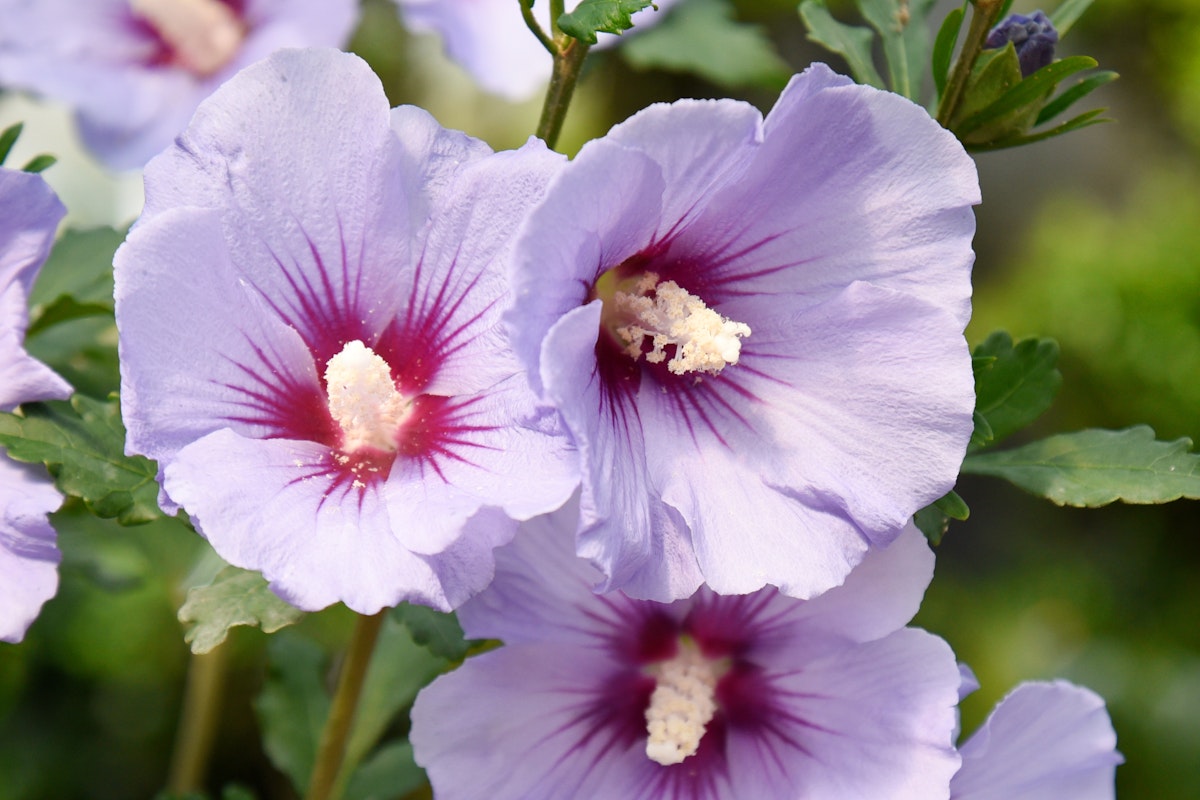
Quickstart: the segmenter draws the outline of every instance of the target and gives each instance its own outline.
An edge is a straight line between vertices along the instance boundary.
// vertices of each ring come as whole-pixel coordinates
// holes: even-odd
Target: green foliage
[[[56,242],[53,251],[39,274],[30,298],[31,314],[27,335],[31,337],[55,325],[87,316],[113,316],[113,291],[112,264],[113,254],[124,238],[125,232],[107,228],[99,228],[82,232],[69,230]]]
[[[733,6],[726,0],[689,0],[660,23],[634,38],[622,47],[622,56],[635,68],[644,69],[655,68],[696,74],[720,86],[731,88],[754,86],[779,89],[786,83],[792,71],[788,64],[777,54],[771,42],[760,27],[735,21]]]
[[[1060,37],[1064,36],[1081,16],[1092,4],[1093,0],[1063,0],[1049,16]]]
[[[619,34],[633,27],[632,14],[654,5],[652,0],[582,0],[574,10],[559,17],[557,24],[564,33],[588,44],[594,44],[598,41],[596,34],[601,32]]]
[[[1147,426],[1136,426],[1120,431],[1093,429],[1053,436],[1012,450],[970,455],[963,464],[963,473],[1001,477],[1030,492],[1044,497],[1059,505],[1094,507],[1117,501],[1146,504],[1170,502],[1181,498],[1200,499],[1200,455],[1190,453],[1191,440],[1186,438],[1168,442],[1155,441],[1153,430]]]
[[[0,164],[4,163],[23,130],[23,123],[19,122],[4,129],[0,134]]]
[[[268,634],[295,623],[303,616],[303,612],[290,605],[269,590],[267,581],[258,573],[227,566],[220,571],[209,584],[191,588],[183,605],[178,611],[178,618],[185,626],[185,640],[196,654],[207,653],[224,641],[230,628],[246,625],[258,627]]]
[[[39,154],[31,159],[22,167],[22,171],[30,173],[39,173],[52,166],[57,162],[57,157],[47,154]]]
[[[808,30],[808,39],[845,58],[855,81],[879,88],[886,88],[884,81],[874,66],[872,55],[872,48],[875,36],[871,30],[863,27],[846,25],[833,18],[829,11],[825,0],[804,0],[799,7],[799,13]]]
[[[415,763],[411,744],[406,741],[395,741],[382,747],[360,766],[348,783],[344,796],[346,800],[388,800],[405,797],[422,786],[426,780],[425,772]]]
[[[1007,332],[997,331],[974,349],[973,367],[976,387],[976,435],[973,439],[973,450],[997,442],[1029,425],[1050,407],[1062,383],[1062,377],[1057,367],[1059,347],[1052,339],[1028,338],[1015,345]]]
[[[270,638],[268,642],[268,674],[262,690],[254,704],[262,734],[263,747],[273,764],[290,779],[300,795],[307,790],[321,735],[330,707],[330,700],[323,683],[325,655],[316,644],[300,636],[284,634]]]
[[[963,6],[952,10],[943,22],[936,37],[931,58],[932,75],[936,90],[936,98],[940,100],[944,91],[953,57],[954,51],[958,41],[966,11],[966,4]]]
[[[885,61],[888,67],[892,91],[915,101],[919,100],[920,88],[925,65],[929,58],[929,37],[926,22],[934,0],[858,0],[859,7],[864,17],[878,33],[882,42]]]
[[[452,662],[462,661],[471,649],[476,640],[466,640],[455,614],[438,611],[428,607],[403,602],[392,611],[392,616],[407,627],[416,643],[426,648],[435,655]]]
[[[923,509],[919,510],[913,517],[914,524],[923,532],[931,544],[935,546],[939,545],[947,530],[951,519],[962,521],[968,519],[970,513],[967,505],[956,492],[951,491]]]
[[[116,518],[121,524],[130,525],[147,522],[162,516],[157,504],[156,464],[144,457],[123,455],[125,431],[120,418],[119,403],[115,397],[104,402],[75,394],[68,403],[59,401],[24,405],[22,415],[0,414],[0,442],[14,459],[29,463],[44,463],[55,480],[55,484],[65,495],[80,498],[92,512],[103,518]]]

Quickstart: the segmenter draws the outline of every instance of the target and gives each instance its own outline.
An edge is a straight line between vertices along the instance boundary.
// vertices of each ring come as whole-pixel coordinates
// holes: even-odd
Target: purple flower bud
[[[1058,41],[1058,33],[1050,20],[1040,9],[1029,16],[1014,14],[1010,15],[990,32],[985,44],[988,49],[1003,48],[1008,41],[1014,44],[1018,57],[1022,76],[1027,77],[1053,61],[1055,45]]]

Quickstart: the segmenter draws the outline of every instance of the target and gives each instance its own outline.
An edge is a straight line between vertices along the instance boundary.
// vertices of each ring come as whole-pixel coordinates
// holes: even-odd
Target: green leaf
[[[22,171],[29,173],[39,173],[52,166],[57,162],[57,157],[47,154],[40,154],[31,159],[22,167]]]
[[[209,584],[190,588],[185,602],[178,612],[178,620],[185,625],[185,641],[190,644],[192,653],[201,654],[209,652],[225,640],[230,629],[236,626],[252,626],[261,628],[264,633],[272,633],[298,621],[305,614],[281,599],[269,590],[267,581],[258,573],[227,566],[220,571]]]
[[[559,17],[558,26],[564,33],[589,44],[596,44],[598,32],[618,34],[633,27],[632,14],[654,5],[652,0],[582,0],[574,10]]]
[[[384,621],[368,669],[353,726],[347,745],[343,773],[349,775],[377,743],[397,714],[412,703],[418,691],[447,668],[449,661],[417,642],[404,623],[393,614]]]
[[[1088,8],[1094,0],[1064,0],[1049,16],[1060,38],[1065,35]]]
[[[974,426],[971,438],[969,444],[969,450],[985,447],[995,439],[995,434],[985,416],[976,409],[973,413],[973,422]]]
[[[125,435],[116,398],[101,402],[76,393],[69,402],[56,401],[23,405],[23,416],[0,414],[0,442],[14,459],[29,463],[44,463],[54,478],[56,486],[66,495],[80,498],[93,513],[103,518],[115,517],[123,525],[144,523],[162,515],[157,505],[156,467],[154,462],[139,456],[125,456],[123,452]]]
[[[1062,377],[1057,367],[1059,348],[1055,340],[1030,338],[1023,340],[1014,347],[1011,337],[1005,331],[996,331],[975,348],[973,365],[976,389],[976,413],[983,418],[991,434],[987,442],[999,442],[1011,434],[1028,426],[1050,407],[1062,383]],[[977,420],[976,431],[981,430]]]
[[[0,134],[0,164],[4,163],[23,130],[23,122],[18,122],[4,129]]]
[[[1036,120],[1035,125],[1040,125],[1059,115],[1076,102],[1097,88],[1118,78],[1118,73],[1105,70],[1080,81],[1075,85],[1062,93],[1044,106]]]
[[[112,264],[115,251],[124,240],[126,231],[109,228],[98,228],[85,231],[67,230],[55,244],[51,254],[42,268],[30,296],[32,326],[45,308],[63,297],[71,297],[81,304],[106,304],[110,310],[113,305],[113,289]]]
[[[35,321],[31,323],[27,331],[27,335],[36,335],[49,328],[62,323],[89,317],[111,317],[113,313],[112,303],[81,303],[73,297],[68,295],[60,298],[40,312]]]
[[[992,123],[1000,122],[1007,117],[1024,113],[1035,104],[1039,104],[1051,93],[1058,82],[1077,72],[1096,67],[1095,59],[1085,56],[1072,56],[1052,63],[1016,83],[988,107],[966,118],[953,128],[960,138],[964,138]],[[1011,42],[1005,50],[1012,47]],[[1037,105],[1039,112],[1042,105]]]
[[[967,146],[968,151],[977,152],[995,150],[1030,144],[1094,125],[1113,121],[1108,118],[1098,118],[1107,109],[1101,108],[1083,113],[1067,122],[1053,128],[1033,134],[1008,138],[998,141],[980,145],[972,144]]]
[[[728,0],[688,0],[661,23],[632,39],[621,48],[622,56],[637,69],[655,68],[696,74],[718,85],[729,88],[752,86],[778,89],[785,85],[793,70],[780,58],[771,42],[760,27],[738,22],[734,19],[734,10]]]
[[[914,513],[913,522],[924,534],[931,545],[936,546],[940,544],[949,527],[949,519],[934,503]]]
[[[886,88],[884,81],[874,66],[871,51],[875,35],[869,28],[846,25],[834,19],[828,10],[825,0],[804,0],[799,7],[799,13],[808,28],[808,39],[845,58],[855,81],[882,89]]]
[[[933,77],[936,89],[937,98],[940,99],[944,91],[953,57],[954,52],[965,16],[966,6],[951,10],[942,24],[936,37],[931,58]]]
[[[957,493],[952,490],[941,498],[934,502],[934,506],[949,518],[960,521],[964,521],[968,519],[970,513],[967,505]]]
[[[920,85],[929,45],[926,21],[932,5],[932,0],[857,0],[860,10],[864,17],[881,36],[885,58],[888,68],[892,91],[915,101],[919,99]]]
[[[390,800],[407,796],[425,784],[426,778],[424,771],[415,763],[411,744],[406,741],[391,742],[382,747],[357,769],[349,781],[344,796],[346,800]]]
[[[299,794],[306,793],[321,734],[329,712],[330,700],[324,686],[324,654],[316,644],[289,631],[270,638],[267,645],[269,664],[263,688],[254,704],[262,734],[263,747],[274,766],[288,776]]]
[[[1116,431],[1093,429],[1053,436],[1012,450],[969,455],[963,463],[963,473],[1001,477],[1030,492],[1044,497],[1059,505],[1094,507],[1120,500],[1127,503],[1149,504],[1170,502],[1180,498],[1200,499],[1200,456],[1190,452],[1191,440],[1184,438],[1169,442],[1155,441],[1153,430],[1146,425]]]
[[[393,617],[404,624],[411,633],[414,641],[435,655],[452,662],[457,662],[465,658],[477,640],[466,640],[461,627],[454,613],[441,612],[421,605],[402,603],[391,612]]]

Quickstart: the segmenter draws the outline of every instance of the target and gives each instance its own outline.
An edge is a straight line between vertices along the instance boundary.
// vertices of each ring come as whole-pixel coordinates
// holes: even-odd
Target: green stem
[[[564,0],[549,0],[549,4],[551,24],[551,34],[557,39],[561,32],[558,25],[558,20],[565,12],[565,4]]]
[[[532,5],[526,0],[517,0],[521,8],[523,18],[528,28],[543,46],[551,55],[555,55],[556,49],[551,39],[544,31],[534,16],[532,10]]]
[[[347,743],[373,650],[387,612],[386,609],[372,616],[359,615],[349,643],[328,717],[320,740],[306,800],[328,800],[333,797],[333,789],[344,758]]]
[[[169,794],[183,794],[201,789],[216,732],[221,693],[224,683],[227,645],[202,655],[193,654],[190,658],[184,693],[182,710],[169,769],[166,789]]]
[[[552,149],[556,146],[581,69],[589,48],[588,44],[561,34],[556,40],[558,47],[554,57],[553,71],[545,99],[536,134],[540,138]]]
[[[948,129],[962,101],[969,78],[989,32],[994,26],[997,18],[1003,6],[1004,0],[972,0],[972,18],[966,39],[951,74],[937,111],[937,121]]]

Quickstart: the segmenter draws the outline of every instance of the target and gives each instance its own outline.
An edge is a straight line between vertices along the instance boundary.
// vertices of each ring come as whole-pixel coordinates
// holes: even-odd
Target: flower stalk
[[[963,99],[968,82],[977,59],[984,46],[989,33],[996,23],[1004,4],[1004,0],[972,0],[972,16],[966,39],[959,56],[952,70],[937,111],[937,122],[948,129]]]
[[[329,800],[335,797],[334,788],[343,763],[347,744],[372,654],[387,611],[385,610],[371,616],[359,615],[349,643],[328,717],[319,744],[313,771],[310,779],[306,800]]]
[[[553,70],[543,107],[536,134],[549,148],[555,149],[578,78],[589,48],[588,44],[559,32],[554,41],[553,62]]]
[[[219,717],[220,697],[224,686],[228,646],[220,646],[205,654],[193,654],[190,658],[179,725],[169,769],[166,787],[169,794],[183,794],[201,789],[211,752]]]

